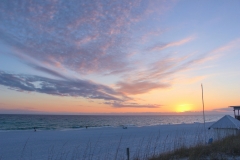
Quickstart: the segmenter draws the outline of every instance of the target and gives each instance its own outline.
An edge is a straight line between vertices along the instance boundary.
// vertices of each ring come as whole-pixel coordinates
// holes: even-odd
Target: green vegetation
[[[185,160],[190,160],[205,159],[214,160],[223,159],[221,160],[230,159],[240,159],[240,135],[235,135],[237,136],[230,136],[218,141],[213,142],[212,144],[204,145],[200,145],[193,147],[189,148],[183,147],[171,152],[161,154],[155,157],[149,159],[152,160],[177,160],[181,159]]]

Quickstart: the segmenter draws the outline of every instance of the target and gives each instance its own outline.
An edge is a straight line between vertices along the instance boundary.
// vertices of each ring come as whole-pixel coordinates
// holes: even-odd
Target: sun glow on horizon
[[[176,108],[176,112],[185,112],[193,110],[192,109],[192,104],[180,104],[182,105],[178,105]]]

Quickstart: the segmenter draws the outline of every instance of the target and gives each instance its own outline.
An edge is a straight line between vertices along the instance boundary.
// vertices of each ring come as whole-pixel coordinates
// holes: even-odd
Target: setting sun
[[[240,62],[240,17],[240,0],[143,0],[31,0],[0,0],[0,160],[29,159],[41,160],[46,159],[97,159],[101,160],[122,159],[161,159],[165,158],[176,159],[180,156],[184,159],[206,159],[233,158],[227,153],[233,153],[237,160],[240,154],[235,154],[235,150],[217,151],[215,145],[225,141],[225,136],[231,136],[229,141],[235,140],[235,136],[240,130],[239,112],[240,104]],[[195,146],[203,151],[207,148],[215,151],[210,154],[195,154]],[[184,154],[185,149],[192,152]]]
[[[192,104],[180,104],[182,105],[178,105],[176,109],[176,112],[182,112],[191,111],[192,107],[191,108]]]

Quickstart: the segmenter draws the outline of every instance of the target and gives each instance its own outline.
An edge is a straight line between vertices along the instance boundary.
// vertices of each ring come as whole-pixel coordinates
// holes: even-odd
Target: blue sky
[[[201,101],[199,101],[199,87],[202,82],[210,92],[206,94],[209,102],[209,112],[217,109],[239,104],[240,85],[239,87],[240,32],[239,8],[240,2],[236,0],[228,1],[223,0],[215,1],[194,1],[190,0],[174,1],[143,1],[139,0],[127,1],[79,1],[63,1],[59,0],[49,1],[13,1],[1,0],[0,5],[0,93],[1,97],[0,112],[13,111],[54,112],[66,113],[70,107],[70,113],[85,113],[163,112],[182,112],[186,111],[197,112],[201,109]],[[46,104],[49,108],[42,108],[38,101],[46,101],[48,98],[59,102]],[[10,100],[19,98],[23,97],[16,103]]]

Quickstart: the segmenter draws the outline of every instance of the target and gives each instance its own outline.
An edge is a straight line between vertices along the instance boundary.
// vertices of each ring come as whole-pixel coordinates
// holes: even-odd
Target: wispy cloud
[[[152,51],[159,51],[167,48],[176,46],[180,46],[193,40],[195,38],[192,36],[185,38],[181,40],[167,43],[160,43],[156,44],[153,46],[148,48],[147,50]]]
[[[151,82],[145,81],[141,82],[140,80],[140,82],[136,81],[135,83],[134,81],[129,83],[127,82],[119,82],[117,83],[117,87],[119,87],[118,91],[128,94],[139,94],[146,93],[154,89],[161,88],[165,88],[169,87],[169,84],[164,84]]]
[[[236,39],[226,44],[215,49],[210,53],[213,54],[220,54],[228,51],[234,48],[239,47],[240,47],[239,45],[240,43],[240,39]]]
[[[197,64],[201,63],[202,59],[204,59],[204,55],[194,56],[191,54],[180,57],[170,57],[172,56],[165,57],[155,62],[151,63],[143,70],[137,70],[128,74],[125,75],[126,78],[123,80],[118,82],[116,85],[118,87],[118,91],[128,94],[143,94],[155,89],[162,89],[170,87],[174,82],[173,80],[175,75],[176,75],[181,72],[185,71]]]
[[[233,108],[229,107],[224,107],[226,108],[218,108],[211,111],[224,112],[232,112],[233,114]]]
[[[27,2],[21,3],[21,9],[19,9],[20,2],[0,2],[1,7],[0,12],[0,35],[1,39],[17,49],[22,53],[39,61],[52,65],[60,64],[65,68],[86,74],[91,73],[98,73],[113,72],[119,68],[123,68],[129,65],[127,55],[129,46],[132,42],[131,35],[131,25],[137,23],[142,20],[148,9],[148,3],[143,1],[124,1],[118,2],[113,1],[109,2],[105,1],[79,1],[66,1],[36,2]]]
[[[74,82],[63,74],[52,70],[50,66],[63,68],[74,71],[80,74],[98,74],[106,76],[111,75],[119,75],[124,78],[116,84],[118,92],[130,94],[136,94],[145,93],[155,88],[165,88],[171,85],[163,80],[169,75],[172,75],[181,69],[182,64],[177,65],[173,63],[181,62],[169,59],[162,59],[150,66],[146,66],[146,70],[137,69],[136,63],[129,60],[129,53],[134,50],[135,43],[137,38],[134,36],[135,30],[134,26],[144,23],[148,15],[160,15],[171,6],[163,1],[150,2],[141,0],[131,1],[113,1],[109,2],[102,0],[96,2],[86,1],[70,1],[32,2],[25,2],[21,4],[21,9],[19,9],[19,2],[11,2],[1,3],[0,16],[1,23],[0,26],[0,36],[3,41],[9,44],[19,53],[18,57],[35,69],[49,74],[55,77],[62,79],[61,83],[66,82]],[[153,46],[152,49],[163,49],[169,47],[182,45],[195,38],[191,36],[175,42],[166,43],[164,46]],[[159,35],[166,29],[155,29],[155,32],[145,32],[149,28],[142,28],[143,30],[139,35],[148,39],[153,35]],[[29,82],[27,86],[17,86],[23,90],[27,89],[39,92],[46,92],[35,89]],[[23,75],[11,75],[20,81]],[[53,94],[64,94],[56,88]],[[29,59],[33,59],[38,62],[36,63]],[[42,64],[49,67],[44,67],[38,64]],[[133,73],[136,77],[133,76],[128,73]],[[34,82],[37,77],[33,76]],[[24,76],[23,80],[28,82]],[[125,81],[125,79],[130,79],[130,81]],[[82,96],[88,97],[88,94]]]
[[[213,76],[211,75],[203,75],[205,76],[201,76],[189,77],[181,76],[177,78],[174,79],[174,81],[175,85],[176,83],[180,84],[179,83],[185,84],[189,84],[199,82],[207,78],[208,77]]]
[[[138,34],[134,26],[142,26],[148,16],[160,15],[168,9],[171,5],[171,1],[158,1],[150,2],[142,0],[136,0],[130,1],[126,0],[120,1],[107,1],[103,0],[97,1],[82,1],[74,0],[72,1],[63,1],[35,2],[3,1],[0,2],[0,39],[8,44],[22,54],[28,56],[45,64],[52,65],[56,67],[60,66],[69,70],[75,71],[81,74],[119,74],[119,68],[123,71],[133,68],[131,63],[128,58],[133,46],[135,46],[140,37],[133,34]],[[150,29],[145,27],[141,34],[148,38],[152,34],[157,34],[150,32],[148,36],[144,34]]]
[[[44,112],[28,109],[12,109],[4,108],[0,108],[0,114],[46,114],[46,112]]]
[[[201,54],[198,59],[198,63],[204,63],[206,62],[215,60],[221,58],[222,56],[226,56],[232,53],[230,51],[234,49],[239,48],[240,39],[238,39],[240,38],[236,39],[227,43],[212,50],[206,53]]]
[[[132,69],[130,68],[122,68],[124,69],[119,69],[111,71],[111,72],[103,74],[106,76],[111,75],[116,75],[124,73],[129,71],[130,70]]]
[[[115,108],[160,108],[161,105],[152,104],[148,104],[144,105],[136,103],[123,103],[119,102],[121,103],[117,102],[107,102],[104,104],[108,104]]]
[[[28,64],[35,69],[49,74],[53,76],[60,77],[58,78],[66,79],[67,81],[68,78],[62,74],[61,74],[58,72],[53,70],[39,65],[33,64]]]
[[[0,85],[3,85],[8,87],[11,89],[18,91],[34,92],[43,93],[47,94],[60,96],[83,97],[91,99],[114,100],[122,101],[123,99],[127,97],[118,92],[115,91],[109,87],[102,85],[94,83],[90,81],[81,80],[77,79],[57,80],[38,76],[23,75],[19,74],[14,74],[6,73],[2,71],[0,71]]]
[[[110,87],[95,83],[90,81],[77,79],[72,79],[68,77],[63,76],[60,74],[51,70],[47,70],[43,67],[38,67],[43,71],[57,76],[58,77],[63,78],[63,80],[59,80],[42,77],[38,76],[18,74],[12,74],[0,71],[0,85],[6,86],[10,89],[21,92],[34,92],[41,93],[58,96],[82,97],[89,99],[96,99],[105,100],[104,104],[110,105],[115,108],[159,108],[161,105],[151,104],[145,104],[131,103],[127,102],[130,100],[134,101],[135,100],[127,96],[120,91],[116,91]],[[142,91],[145,92],[147,91]]]

